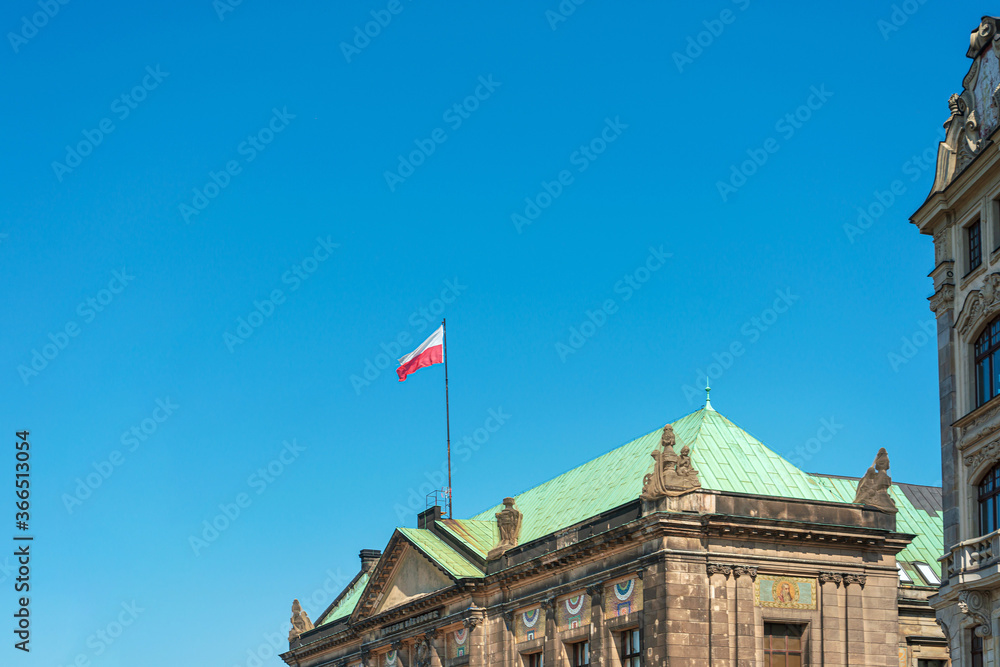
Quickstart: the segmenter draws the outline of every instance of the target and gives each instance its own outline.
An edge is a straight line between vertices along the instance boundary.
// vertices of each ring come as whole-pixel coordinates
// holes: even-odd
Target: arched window
[[[976,387],[976,407],[982,405],[1000,393],[1000,317],[986,327],[975,343],[974,348]]]
[[[982,479],[978,488],[980,535],[985,535],[1000,528],[1000,519],[998,519],[998,509],[1000,509],[1000,464],[993,467]]]

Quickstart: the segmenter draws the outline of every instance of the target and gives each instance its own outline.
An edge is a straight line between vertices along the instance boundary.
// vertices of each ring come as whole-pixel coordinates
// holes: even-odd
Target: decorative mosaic
[[[605,590],[605,617],[610,618],[625,615],[642,609],[642,581],[637,578],[632,578],[609,585]]]
[[[556,605],[556,623],[559,630],[573,629],[591,624],[591,604],[588,596],[582,593],[557,600]]]
[[[761,575],[756,578],[754,590],[755,604],[760,607],[797,609],[816,609],[815,580],[811,579],[791,577],[781,577]]]
[[[469,628],[462,628],[448,634],[447,638],[448,650],[448,658],[456,658],[466,656],[469,650]]]
[[[516,633],[517,641],[528,641],[539,637],[543,637],[545,633],[545,624],[544,615],[540,607],[535,607],[528,610],[515,613]]]
[[[400,667],[398,651],[394,650],[390,650],[384,654],[384,663],[385,667]]]

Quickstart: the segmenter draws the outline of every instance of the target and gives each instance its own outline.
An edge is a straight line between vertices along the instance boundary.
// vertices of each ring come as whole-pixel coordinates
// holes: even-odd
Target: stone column
[[[662,667],[667,664],[667,622],[666,561],[662,559],[649,565],[637,574],[643,583],[642,602],[642,622],[643,666],[648,667]]]
[[[474,616],[463,620],[464,626],[468,629],[469,635],[468,641],[469,647],[469,667],[486,667],[486,643],[484,640],[485,628],[475,631],[480,620],[478,617]]]
[[[756,667],[756,626],[754,618],[753,583],[757,574],[757,567],[735,566],[732,571],[736,579],[735,603],[737,663],[737,667]]]
[[[734,664],[735,652],[731,643],[730,622],[731,617],[728,590],[729,578],[732,573],[732,566],[709,563],[706,568],[709,582],[709,647],[710,651],[709,662],[712,667],[728,667]]]
[[[546,667],[563,667],[559,661],[558,649],[560,649],[556,631],[555,608],[555,599],[551,598],[542,602],[541,608],[544,615],[544,622],[545,626],[543,651],[544,657],[544,663]]]
[[[865,575],[848,574],[844,576],[847,640],[847,659],[849,667],[867,667],[866,655],[864,605],[863,604],[863,589],[866,579]]]
[[[437,630],[430,630],[424,634],[422,639],[426,644],[429,654],[429,667],[442,667],[446,656],[442,654],[446,647],[446,639],[443,633]],[[420,656],[419,639],[416,645],[416,656]]]
[[[844,624],[844,613],[841,609],[840,596],[840,588],[843,578],[841,574],[829,572],[821,572],[819,576],[820,631],[812,635],[819,644],[819,650],[823,667],[842,667],[846,664],[844,643],[846,638]]]
[[[704,560],[681,558],[672,559],[665,563],[666,640],[667,662],[673,665],[683,665],[687,667],[709,667],[709,619],[708,586],[706,581]]]
[[[604,597],[604,584],[602,582],[588,586],[587,591],[591,605],[591,665],[595,667],[604,667],[609,664],[606,658],[607,643],[603,604]]]
[[[518,667],[518,658],[516,650],[516,643],[514,617],[513,612],[509,611],[504,611],[502,616],[503,620],[503,665],[506,667]]]

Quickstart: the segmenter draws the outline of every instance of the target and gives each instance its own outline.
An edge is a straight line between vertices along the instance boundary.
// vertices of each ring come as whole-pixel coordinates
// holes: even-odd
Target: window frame
[[[787,665],[789,656],[798,656],[799,665],[805,665],[807,657],[806,640],[807,624],[774,620],[776,621],[765,621],[763,629],[763,654],[765,667],[772,665],[772,656],[781,656],[785,659],[781,663]],[[785,628],[796,628],[800,631],[797,637],[799,644],[798,649],[792,649],[788,647],[788,638],[794,635],[789,634],[775,635],[769,626],[781,626]],[[773,640],[779,636],[783,641],[783,647],[773,647]]]
[[[975,402],[975,408],[981,407],[1000,394],[1000,378],[998,374],[1000,370],[1000,316],[992,320],[984,326],[972,345],[973,373],[973,379]]]
[[[968,265],[966,276],[982,266],[983,252],[983,240],[981,219],[977,217],[973,222],[965,226],[964,230],[966,253],[966,261]]]
[[[523,655],[525,667],[544,667],[544,651],[538,651],[534,652]]]
[[[969,646],[970,656],[970,667],[984,667],[984,645],[983,638],[977,636],[974,629],[970,629],[971,640]]]
[[[642,636],[640,628],[631,628],[622,631],[620,635],[620,649],[619,654],[621,667],[642,667]]]
[[[590,639],[572,643],[571,646],[571,667],[590,667],[591,663],[590,650]],[[580,662],[580,655],[581,651],[585,657],[585,661]]]
[[[1000,529],[1000,517],[998,513],[1000,509],[1000,463],[997,463],[981,476],[977,485],[977,520],[980,536],[989,534]]]

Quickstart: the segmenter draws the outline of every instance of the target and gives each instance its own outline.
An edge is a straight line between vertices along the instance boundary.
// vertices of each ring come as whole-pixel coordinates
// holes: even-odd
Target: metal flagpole
[[[448,479],[448,519],[453,518],[452,513],[452,485],[450,455],[450,421],[448,391],[447,352],[446,318],[442,320],[443,338],[443,353],[445,372],[446,415],[447,453]]]

